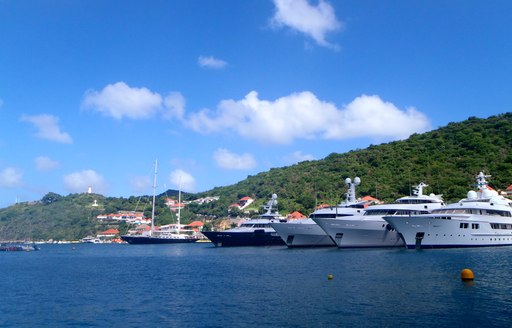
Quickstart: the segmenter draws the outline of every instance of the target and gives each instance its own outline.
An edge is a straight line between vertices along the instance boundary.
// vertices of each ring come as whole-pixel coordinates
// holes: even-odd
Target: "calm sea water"
[[[217,248],[208,243],[176,245],[118,245],[112,244],[42,245],[39,252],[0,252],[0,327],[408,327],[448,327],[463,326],[512,327],[512,247],[496,248],[416,251],[401,249],[365,249],[341,250],[333,248],[315,249],[289,249],[283,246],[264,247]],[[473,283],[461,283],[460,270],[470,267],[476,275]],[[330,273],[333,280],[326,279]]]

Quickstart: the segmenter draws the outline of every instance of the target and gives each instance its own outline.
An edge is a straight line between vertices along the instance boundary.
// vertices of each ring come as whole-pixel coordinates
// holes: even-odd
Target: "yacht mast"
[[[180,175],[179,182],[179,188],[178,203],[178,207],[177,224],[177,232],[179,235],[181,228],[180,224],[181,208],[181,177]]]
[[[155,209],[156,191],[157,171],[157,160],[155,160],[154,169],[154,176],[153,189],[152,208],[151,221],[151,225],[150,236],[152,236],[154,231],[154,223]]]

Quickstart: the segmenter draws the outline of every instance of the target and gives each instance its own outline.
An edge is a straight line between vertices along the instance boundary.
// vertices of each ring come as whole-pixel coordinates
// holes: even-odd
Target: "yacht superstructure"
[[[478,191],[472,190],[468,192],[467,197],[456,203],[449,204],[445,207],[435,210],[428,214],[414,215],[407,217],[385,216],[384,219],[399,232],[405,242],[407,248],[436,248],[459,247],[494,246],[512,245],[512,201],[500,195],[489,187],[485,178],[491,177],[481,172],[476,176]]]
[[[358,247],[388,247],[403,246],[404,244],[397,231],[382,218],[389,215],[400,216],[406,216],[414,214],[421,214],[428,213],[434,209],[444,206],[441,196],[432,194],[428,195],[423,195],[423,189],[429,185],[420,182],[414,189],[414,195],[401,197],[391,204],[374,205],[367,208],[362,215],[334,219],[324,218],[314,218],[313,220],[333,239],[337,246],[341,248]]]
[[[284,242],[270,225],[270,223],[286,219],[277,212],[277,195],[273,194],[271,199],[263,208],[267,211],[258,217],[247,221],[243,223],[238,227],[222,231],[203,231],[202,233],[216,246],[259,246],[284,245]]]
[[[346,195],[345,201],[335,206],[324,207],[316,209],[308,218],[284,222],[273,222],[271,225],[286,244],[289,247],[305,247],[328,246],[335,246],[336,244],[322,228],[315,223],[314,218],[328,218],[332,219],[361,214],[367,203],[356,200],[356,196],[355,189],[361,182],[360,178],[356,177],[353,182],[350,178],[345,179],[345,183],[348,188]]]

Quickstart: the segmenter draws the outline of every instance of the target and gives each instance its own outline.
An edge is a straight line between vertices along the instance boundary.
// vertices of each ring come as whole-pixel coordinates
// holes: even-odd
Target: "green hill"
[[[220,200],[204,205],[191,204],[183,214],[185,221],[195,219],[196,214],[211,217],[221,217],[227,214],[227,206],[243,196],[251,196],[257,200],[256,205],[262,205],[274,193],[278,194],[279,209],[282,214],[297,210],[307,214],[312,211],[316,203],[338,203],[345,192],[344,178],[360,176],[362,182],[357,191],[358,195],[371,195],[385,201],[390,201],[410,193],[413,186],[422,181],[431,186],[425,191],[443,195],[446,202],[455,201],[464,197],[469,189],[473,188],[474,176],[481,171],[493,176],[489,183],[496,189],[504,189],[512,183],[512,112],[483,119],[472,117],[463,122],[454,123],[430,132],[412,135],[408,139],[377,145],[341,154],[332,153],[323,160],[301,162],[291,166],[273,169],[257,174],[230,186],[218,187],[203,193],[183,195],[184,200],[207,196],[220,196]],[[51,193],[39,202],[19,204],[0,210],[0,240],[16,238],[41,239],[78,239],[102,229],[95,218],[99,213],[111,213],[117,210],[136,209],[138,198],[110,198],[99,195],[71,195],[64,197]],[[174,220],[163,205],[164,195],[159,195],[157,213],[161,224]],[[91,207],[94,198],[101,197],[102,208]]]

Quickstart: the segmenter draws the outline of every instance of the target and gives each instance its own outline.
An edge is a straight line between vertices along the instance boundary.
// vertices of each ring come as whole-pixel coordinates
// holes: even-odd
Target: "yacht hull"
[[[216,247],[241,246],[268,246],[285,245],[285,244],[281,237],[274,232],[260,231],[256,230],[251,232],[236,232],[224,231],[220,232],[214,231],[204,231],[202,232]]]
[[[122,240],[130,244],[165,244],[188,243],[193,243],[197,241],[197,238],[163,238],[144,236],[121,236]]]
[[[288,247],[332,247],[337,245],[334,242],[322,229],[322,228],[315,223],[299,223],[287,222],[285,223],[272,223],[271,225]]]
[[[344,219],[322,219],[314,219],[315,222],[326,232],[339,248],[360,248],[383,247],[403,247],[404,243],[397,231],[391,228],[383,219],[367,220],[358,219],[354,220]]]
[[[447,220],[445,216],[413,217],[407,218],[385,217],[385,220],[397,230],[401,235],[408,249],[450,248],[477,247],[504,246],[508,246],[512,245],[512,230],[508,229],[493,229],[488,221],[481,221],[474,217],[469,220],[467,216],[458,218],[453,215]],[[508,223],[503,223],[506,228]]]

